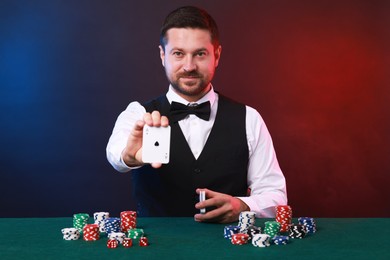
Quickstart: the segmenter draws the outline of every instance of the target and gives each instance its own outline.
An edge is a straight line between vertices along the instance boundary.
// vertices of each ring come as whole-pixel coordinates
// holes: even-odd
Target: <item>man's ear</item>
[[[222,50],[222,46],[220,44],[217,49],[216,49],[214,54],[215,56],[215,67],[217,67],[218,66],[221,55]]]
[[[160,55],[161,61],[163,66],[165,67],[165,53],[164,49],[160,44],[159,47],[160,51]]]

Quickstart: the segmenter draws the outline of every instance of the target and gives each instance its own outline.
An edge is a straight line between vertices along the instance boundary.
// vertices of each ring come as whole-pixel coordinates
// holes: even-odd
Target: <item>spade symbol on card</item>
[[[157,140],[154,144],[154,146],[158,147],[159,146],[159,142]]]

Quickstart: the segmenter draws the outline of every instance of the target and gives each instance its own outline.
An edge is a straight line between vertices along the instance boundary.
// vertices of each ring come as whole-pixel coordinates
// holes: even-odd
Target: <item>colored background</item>
[[[346,1],[342,0],[292,1],[283,0],[273,1],[177,1],[124,1],[2,1],[0,7],[0,217],[68,216],[77,212],[109,211],[116,215],[123,210],[135,209],[130,194],[130,175],[116,173],[106,160],[105,148],[117,116],[133,100],[146,101],[165,92],[168,85],[159,57],[158,45],[160,25],[168,12],[181,5],[190,4],[202,6],[211,13],[219,25],[223,48],[222,57],[214,82],[216,90],[256,108],[263,116],[271,133],[281,167],[287,179],[289,202],[296,216],[331,217],[390,217],[389,195],[390,115],[389,103],[390,99],[390,1]]]

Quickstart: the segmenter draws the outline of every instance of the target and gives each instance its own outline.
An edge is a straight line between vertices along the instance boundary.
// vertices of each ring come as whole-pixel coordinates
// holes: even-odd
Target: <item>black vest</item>
[[[248,149],[245,124],[246,114],[245,105],[237,103],[219,94],[218,110],[215,121],[207,141],[199,157],[195,159],[178,123],[170,123],[171,133],[170,162],[155,170],[149,164],[132,171],[132,186],[133,196],[137,202],[137,208],[139,216],[192,216],[199,211],[194,206],[198,201],[199,196],[195,193],[196,188],[206,188],[234,196],[246,196],[247,188]],[[165,95],[143,105],[147,112],[158,111],[169,118],[170,105]]]

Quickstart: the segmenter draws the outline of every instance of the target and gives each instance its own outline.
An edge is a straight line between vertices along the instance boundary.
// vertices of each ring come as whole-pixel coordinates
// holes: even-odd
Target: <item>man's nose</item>
[[[186,57],[185,62],[183,67],[184,71],[186,71],[187,72],[196,70],[196,65],[194,60],[192,56],[193,55]]]

